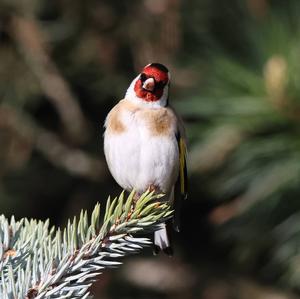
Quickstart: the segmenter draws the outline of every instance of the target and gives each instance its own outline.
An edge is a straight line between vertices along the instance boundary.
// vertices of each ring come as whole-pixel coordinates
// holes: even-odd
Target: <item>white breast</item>
[[[117,182],[122,188],[129,190],[134,189],[139,192],[143,192],[148,189],[150,185],[154,185],[160,188],[162,192],[166,193],[170,192],[178,176],[179,162],[179,153],[176,139],[174,131],[174,136],[153,136],[144,120],[138,117],[138,112],[122,111],[120,117],[121,121],[125,124],[126,128],[125,132],[115,134],[106,131],[104,135],[104,148],[105,154],[110,171]]]

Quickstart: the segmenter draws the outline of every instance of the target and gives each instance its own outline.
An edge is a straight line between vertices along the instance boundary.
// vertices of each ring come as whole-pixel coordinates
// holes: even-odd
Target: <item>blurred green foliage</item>
[[[171,102],[184,118],[189,139],[190,199],[183,206],[183,232],[175,237],[179,254],[185,263],[193,264],[193,276],[201,282],[201,286],[189,285],[190,289],[181,291],[196,297],[209,298],[267,298],[260,288],[239,283],[241,279],[249,278],[299,293],[299,208],[300,179],[299,172],[300,69],[299,65],[300,9],[298,0],[189,1],[171,0],[117,1],[95,1],[47,0],[9,1],[1,0],[0,5],[0,90],[1,94],[0,115],[0,209],[6,214],[43,218],[50,217],[53,222],[60,223],[83,208],[91,207],[95,201],[109,193],[116,193],[116,184],[110,176],[103,160],[101,128],[107,113],[124,94],[127,87],[141,67],[150,62],[158,61],[167,65],[172,73]],[[134,294],[113,290],[109,294],[116,297],[145,297],[144,291],[136,290]],[[174,293],[165,291],[169,298],[174,297]],[[210,279],[203,280],[203,272]],[[185,267],[176,259],[175,264]],[[286,294],[284,298],[296,298]],[[153,293],[157,298],[164,295]]]
[[[295,3],[284,11],[282,7],[271,10],[260,20],[249,19],[249,28],[245,32],[248,42],[247,52],[240,59],[235,54],[216,50],[211,56],[213,60],[204,96],[194,96],[179,105],[183,114],[199,120],[192,131],[193,140],[197,145],[191,151],[191,163],[195,171],[208,179],[210,193],[218,203],[223,202],[212,215],[212,220],[218,223],[228,222],[220,228],[219,237],[223,240],[232,241],[229,257],[234,263],[257,274],[258,269],[261,276],[268,280],[275,279],[294,288],[299,288],[299,272],[296,260],[299,252],[298,243],[299,203],[298,203],[300,179],[299,154],[300,150],[299,135],[299,90],[300,71],[298,63],[300,25],[299,20],[299,4]],[[205,130],[199,130],[204,125]]]

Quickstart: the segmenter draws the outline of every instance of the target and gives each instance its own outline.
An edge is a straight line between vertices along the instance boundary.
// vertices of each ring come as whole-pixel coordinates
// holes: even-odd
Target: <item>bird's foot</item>
[[[150,192],[153,192],[157,194],[160,194],[161,192],[160,188],[154,184],[151,184],[148,189]]]
[[[135,192],[133,198],[133,204],[137,204],[136,203],[139,199],[141,195],[137,192]]]

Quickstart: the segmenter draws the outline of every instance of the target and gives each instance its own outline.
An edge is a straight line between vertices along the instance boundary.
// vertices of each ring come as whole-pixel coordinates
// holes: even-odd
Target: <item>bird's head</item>
[[[169,84],[170,82],[170,74],[168,70],[164,65],[157,63],[151,63],[144,67],[142,71],[132,82],[126,93],[126,98],[127,98],[136,102],[141,102],[149,105],[154,107],[157,106],[167,106]]]

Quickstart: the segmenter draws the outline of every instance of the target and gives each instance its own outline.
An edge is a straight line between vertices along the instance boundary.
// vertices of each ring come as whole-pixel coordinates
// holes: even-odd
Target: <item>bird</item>
[[[118,184],[125,190],[130,191],[134,190],[138,195],[150,189],[156,193],[161,193],[165,195],[165,200],[169,202],[174,210],[173,225],[169,222],[160,224],[159,229],[154,232],[154,251],[155,255],[161,251],[170,256],[174,254],[170,238],[170,229],[172,225],[176,232],[180,230],[180,210],[182,199],[187,199],[187,186],[186,141],[185,132],[182,120],[169,104],[170,71],[161,63],[150,63],[143,68],[141,72],[130,84],[123,98],[111,109],[106,118],[104,126],[104,153],[110,172]]]

